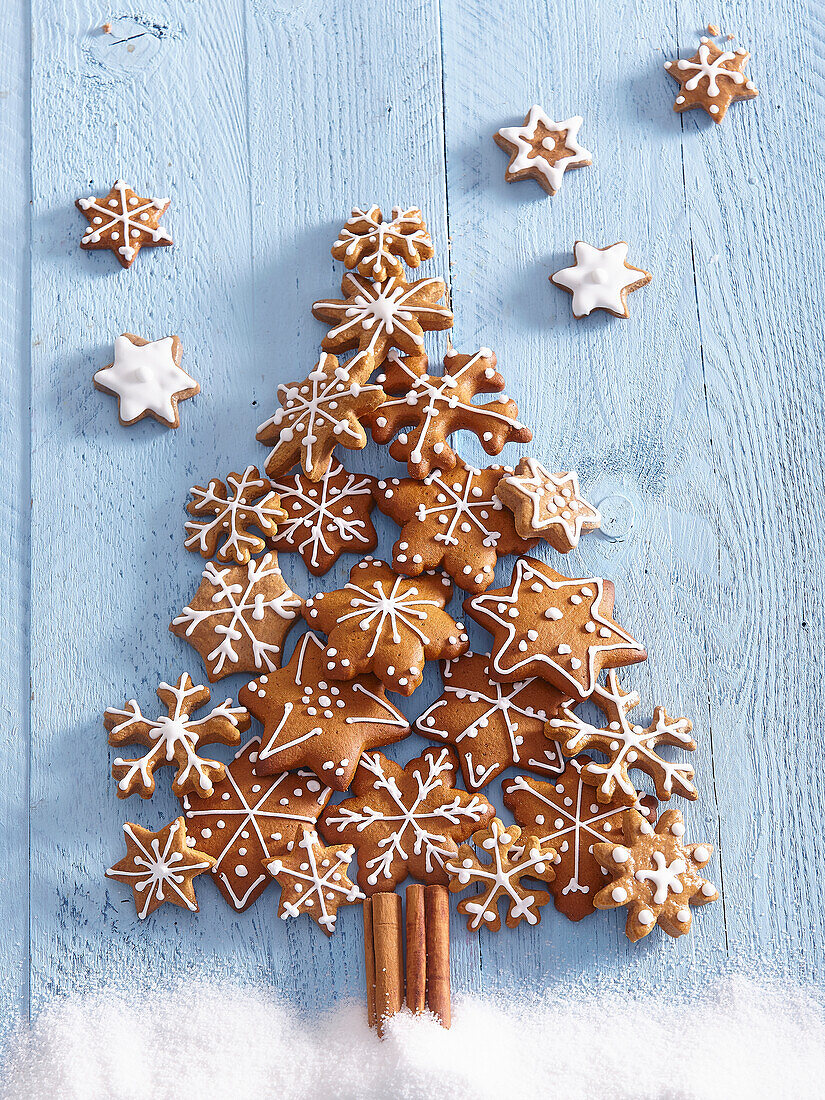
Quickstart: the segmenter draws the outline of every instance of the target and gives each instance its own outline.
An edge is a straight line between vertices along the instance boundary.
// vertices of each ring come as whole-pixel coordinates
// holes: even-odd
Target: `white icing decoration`
[[[587,316],[595,309],[600,308],[624,314],[623,291],[647,276],[643,271],[625,266],[629,246],[623,241],[603,249],[599,249],[579,240],[574,247],[575,265],[555,272],[551,277],[554,284],[572,291],[572,311],[578,317]]]
[[[248,534],[245,528],[255,523],[268,534],[281,517],[277,493],[273,491],[259,499],[248,502],[244,500],[248,491],[262,488],[270,483],[258,475],[255,465],[249,465],[241,475],[230,474],[225,478],[226,498],[215,493],[216,479],[211,480],[206,488],[195,486],[190,490],[197,508],[214,512],[214,518],[207,520],[190,520],[185,523],[185,529],[189,534],[184,543],[187,549],[196,550],[205,556],[209,554],[209,538],[215,530],[227,536],[221,543],[220,556],[226,560],[230,558],[237,560],[236,549],[242,556],[260,547],[260,536]]]
[[[365,897],[356,885],[345,886],[339,881],[351,862],[354,850],[352,845],[336,850],[334,862],[330,860],[328,866],[318,866],[315,849],[319,839],[314,830],[304,829],[302,838],[296,844],[307,852],[306,863],[297,869],[287,866],[279,858],[268,864],[267,870],[277,880],[290,878],[296,881],[296,888],[300,888],[300,897],[295,901],[282,901],[282,919],[294,918],[300,915],[302,909],[313,909],[317,905],[321,914],[317,922],[330,931],[334,930],[336,919],[336,910],[329,911],[328,900],[338,894],[343,895],[346,902],[353,902]]]
[[[746,84],[747,77],[738,70],[726,68],[727,63],[736,60],[736,54],[725,50],[714,60],[710,61],[710,45],[707,38],[703,38],[698,49],[698,61],[686,60],[677,60],[676,65],[680,71],[696,73],[683,84],[686,91],[695,91],[702,80],[707,80],[706,94],[712,99],[720,95],[719,77],[723,77],[731,80],[736,85]]]
[[[135,879],[134,888],[139,891],[146,891],[144,906],[138,910],[138,918],[144,919],[153,901],[163,902],[166,898],[165,890],[174,893],[192,913],[197,911],[197,907],[180,888],[180,883],[185,882],[186,876],[181,870],[192,872],[210,869],[211,862],[188,863],[182,869],[179,865],[185,860],[181,853],[170,851],[174,839],[180,827],[180,821],[175,821],[170,824],[165,844],[162,851],[157,837],[153,838],[149,848],[144,845],[128,822],[123,825],[125,835],[137,846],[142,854],[133,858],[138,870],[126,871],[110,867],[108,874],[121,878],[126,877]]]
[[[140,216],[149,210],[165,208],[170,203],[168,198],[149,198],[141,205],[130,206],[126,199],[127,185],[118,179],[113,186],[119,198],[110,200],[107,206],[102,206],[100,200],[94,196],[78,200],[80,208],[84,211],[97,211],[99,216],[94,218],[94,224],[85,230],[81,240],[82,244],[98,244],[102,235],[118,227],[117,231],[111,233],[112,240],[119,240],[122,236],[125,243],[116,250],[128,261],[132,261],[137,250],[128,242],[143,235],[150,237],[153,243],[172,242],[171,236],[162,225],[152,229]]]
[[[592,161],[592,154],[578,142],[578,134],[584,119],[577,115],[558,123],[551,120],[540,105],[534,104],[530,109],[527,120],[523,125],[501,128],[497,134],[517,150],[507,170],[512,174],[536,168],[546,180],[553,193],[560,187],[563,174],[567,168],[575,168],[589,165]],[[570,152],[551,163],[545,156],[535,155],[535,138],[539,124],[552,133],[565,134],[564,145]],[[557,146],[545,136],[541,145],[549,151]]]
[[[635,875],[636,881],[652,883],[654,888],[653,900],[655,905],[664,905],[668,897],[668,893],[681,894],[684,888],[680,876],[686,872],[688,866],[682,858],[675,859],[668,865],[666,855],[659,851],[652,851],[652,859],[655,865],[655,870],[636,870]]]
[[[113,364],[97,371],[94,376],[95,382],[118,397],[120,419],[129,422],[151,411],[169,425],[175,425],[176,415],[172,399],[175,395],[196,387],[198,383],[175,362],[173,351],[174,341],[172,336],[140,345],[136,344],[124,334],[115,339]]]
[[[437,278],[421,279],[407,285],[395,277],[382,284],[347,274],[342,282],[342,290],[347,300],[327,300],[316,302],[313,309],[339,318],[339,323],[329,330],[327,339],[334,341],[360,329],[371,335],[368,345],[361,350],[361,355],[369,354],[383,337],[393,337],[400,333],[418,348],[423,347],[423,336],[409,325],[413,320],[419,328],[431,328],[425,314],[436,314],[452,320],[452,314],[447,306],[428,301],[418,303],[413,299],[433,285],[444,292],[444,282]]]

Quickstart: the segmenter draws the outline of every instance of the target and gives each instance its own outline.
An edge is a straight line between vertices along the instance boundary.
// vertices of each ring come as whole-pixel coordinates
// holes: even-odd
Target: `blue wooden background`
[[[576,467],[616,538],[588,537],[563,566],[614,578],[618,618],[648,645],[650,660],[630,676],[646,700],[694,718],[701,801],[686,809],[692,836],[718,845],[712,870],[724,900],[698,914],[692,936],[628,944],[616,913],[572,925],[550,908],[538,928],[476,936],[454,922],[454,982],[461,989],[616,975],[629,985],[663,987],[755,959],[813,979],[825,977],[822,544],[823,352],[822,12],[787,0],[734,0],[721,14],[701,3],[511,0],[148,0],[134,8],[120,0],[34,0],[5,7],[0,26],[2,354],[3,659],[0,740],[0,963],[4,1020],[36,1009],[48,995],[130,971],[133,979],[230,968],[238,981],[265,976],[308,1009],[362,991],[361,913],[347,910],[330,942],[309,921],[279,922],[274,887],[245,916],[234,916],[208,880],[200,879],[198,917],[167,907],[140,925],[127,892],[102,877],[120,851],[124,817],[155,827],[176,812],[166,772],[152,803],[117,801],[100,711],[132,695],[151,708],[157,680],[200,669],[196,655],[166,629],[196,587],[201,559],[183,550],[183,508],[190,484],[264,458],[254,428],[272,411],[276,384],[306,372],[324,334],[309,305],[334,292],[342,274],[328,249],[352,204],[420,203],[437,242],[437,258],[424,269],[449,280],[458,349],[491,345],[536,442],[529,449],[557,468]],[[182,405],[180,429],[118,426],[114,401],[91,387],[123,330],[152,339],[177,332],[202,395]],[[677,117],[663,60],[691,53],[708,17],[750,49],[759,100],[734,106],[720,127],[698,112]],[[174,249],[145,251],[128,272],[108,253],[81,253],[76,196],[105,192],[118,176],[145,193],[170,194]],[[569,175],[554,200],[532,183],[507,185],[493,131],[521,119],[534,101],[558,119],[579,112],[594,166]],[[579,236],[598,245],[628,239],[631,261],[653,272],[653,283],[630,299],[631,320],[572,320],[569,297],[547,283]],[[285,574],[302,594],[342,581],[351,558],[318,583],[285,554]],[[414,716],[439,692],[433,672],[404,708]],[[351,466],[373,470],[380,454],[372,445]],[[424,747],[416,737],[398,748],[402,760]],[[385,550],[396,529],[379,518]],[[465,437],[462,454],[482,457]]]

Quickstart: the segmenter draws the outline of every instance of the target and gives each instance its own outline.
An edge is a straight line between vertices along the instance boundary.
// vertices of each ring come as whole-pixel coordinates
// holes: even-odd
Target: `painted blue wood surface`
[[[276,384],[305,373],[324,334],[309,305],[334,291],[342,273],[328,249],[353,203],[420,203],[438,246],[428,270],[449,278],[458,349],[491,345],[535,440],[529,449],[558,468],[574,467],[620,538],[589,537],[562,568],[592,570],[616,581],[618,618],[646,642],[651,659],[632,676],[644,699],[694,718],[701,800],[686,810],[691,834],[719,845],[712,867],[724,900],[700,913],[692,936],[628,945],[615,914],[572,925],[550,908],[539,928],[479,937],[453,922],[455,986],[541,985],[562,976],[619,976],[627,984],[664,986],[756,958],[815,979],[825,978],[825,878],[822,873],[823,559],[820,537],[823,324],[822,29],[788,0],[729,4],[725,24],[750,51],[759,100],[733,107],[720,128],[698,113],[677,117],[663,60],[690,53],[709,13],[700,5],[646,0],[618,16],[613,4],[521,0],[352,0],[150,0],[139,9],[104,10],[87,0],[33,0],[3,24],[1,134],[9,166],[3,176],[2,406],[5,609],[0,790],[3,890],[0,896],[0,956],[6,1019],[88,981],[231,969],[238,981],[265,976],[308,1009],[363,990],[360,915],[348,910],[329,943],[310,923],[277,921],[274,888],[241,918],[201,879],[198,917],[167,908],[141,925],[127,895],[101,873],[119,854],[125,817],[156,827],[177,811],[165,774],[151,803],[116,799],[100,711],[130,695],[151,707],[157,680],[200,668],[196,656],[166,628],[197,586],[200,560],[182,548],[183,507],[191,484],[264,457],[254,427],[272,411]],[[182,406],[179,430],[117,424],[114,402],[90,385],[122,330],[153,338],[176,332],[203,393]],[[143,192],[170,194],[174,249],[144,252],[128,273],[108,253],[82,254],[76,196],[104,192],[119,175]],[[507,186],[493,131],[522,117],[535,100],[557,118],[580,112],[595,165],[570,175],[554,200],[530,183]],[[547,282],[579,236],[601,246],[623,238],[654,281],[630,300],[631,320],[572,319],[569,298]],[[345,558],[319,583],[286,554],[284,573],[302,595],[340,583],[352,562]],[[435,671],[403,708],[415,716],[439,693]],[[399,468],[373,445],[350,461],[354,469]],[[405,760],[424,746],[412,737],[395,754]],[[447,346],[445,334],[427,343],[434,359]],[[219,683],[217,695],[238,691],[238,677]],[[464,437],[459,448],[472,461],[482,454]],[[395,528],[378,518],[385,551]]]

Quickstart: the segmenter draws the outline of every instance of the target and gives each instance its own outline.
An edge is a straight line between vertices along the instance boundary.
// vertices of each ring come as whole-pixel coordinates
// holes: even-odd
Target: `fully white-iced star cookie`
[[[628,318],[627,297],[629,293],[642,287],[651,281],[652,275],[643,269],[632,266],[627,262],[628,244],[622,241],[600,249],[578,240],[574,246],[575,265],[556,272],[550,276],[550,282],[572,294],[572,312],[577,319],[589,315],[594,309],[603,309],[619,317]]]
[[[94,387],[118,398],[118,412],[120,423],[126,427],[147,416],[151,416],[167,427],[175,428],[179,425],[178,402],[200,392],[199,383],[179,367],[183,350],[178,336],[171,336],[151,342],[128,332],[116,338],[114,362],[94,374]]]

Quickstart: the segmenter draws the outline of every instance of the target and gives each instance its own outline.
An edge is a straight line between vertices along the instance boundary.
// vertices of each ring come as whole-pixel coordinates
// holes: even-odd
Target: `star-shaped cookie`
[[[411,732],[405,717],[389,703],[379,680],[366,673],[346,682],[329,680],[324,645],[311,631],[301,636],[288,664],[276,672],[259,676],[238,692],[250,713],[263,724],[264,730],[256,767],[264,775],[303,767],[309,768],[334,790],[347,790],[362,752],[400,741]]]
[[[100,198],[93,196],[76,200],[76,206],[87,218],[89,227],[82,236],[80,246],[83,250],[110,249],[124,268],[129,267],[143,246],[170,246],[173,242],[171,236],[159,221],[170,205],[169,198],[146,198],[138,196],[134,190],[118,179],[108,194]]]
[[[629,293],[649,284],[652,277],[650,273],[627,263],[628,245],[622,241],[603,248],[597,248],[583,241],[576,241],[574,247],[574,265],[560,270],[550,275],[550,282],[572,294],[572,314],[578,319],[588,316],[594,309],[602,309],[620,318],[629,318],[627,299]]]
[[[118,414],[121,425],[128,426],[149,415],[171,429],[179,426],[178,402],[201,392],[199,384],[180,367],[182,352],[181,342],[177,336],[170,336],[151,342],[131,333],[124,333],[116,339],[114,347],[114,362],[96,372],[93,379],[96,389],[118,398]]]
[[[734,51],[722,50],[707,37],[701,37],[698,50],[692,58],[664,62],[664,68],[681,85],[680,92],[675,101],[674,110],[678,113],[695,108],[702,108],[717,123],[721,123],[731,102],[755,98],[758,94],[756,87],[743,71],[750,55],[747,50],[740,48]]]
[[[193,879],[213,867],[214,860],[212,856],[188,846],[184,818],[180,817],[163,828],[153,832],[129,821],[123,824],[128,854],[105,872],[106,876],[131,886],[138,917],[143,920],[166,901],[195,913],[198,909],[194,891]]]
[[[555,195],[560,185],[565,170],[590,165],[592,161],[591,153],[578,142],[578,135],[583,119],[578,115],[559,123],[552,121],[540,105],[533,105],[521,126],[503,127],[494,136],[495,143],[512,157],[504,176],[507,182],[533,178],[551,196]]]
[[[187,512],[195,518],[184,523],[187,534],[184,545],[190,550],[198,552],[205,558],[216,557],[222,561],[243,564],[270,544],[279,524],[287,519],[287,513],[280,507],[278,496],[270,482],[261,476],[255,465],[249,465],[242,473],[230,472],[225,482],[217,478],[211,479],[207,486],[195,485],[190,491],[193,498],[187,505]],[[256,534],[249,528],[257,528],[262,534]]]
[[[517,533],[524,541],[542,537],[560,553],[566,553],[576,548],[582,532],[592,531],[601,525],[600,513],[582,497],[576,472],[553,474],[534,458],[526,457],[519,462],[514,472],[500,480],[495,490],[497,498],[513,513]]]
[[[268,872],[282,887],[278,915],[285,920],[307,913],[329,937],[335,930],[338,908],[362,900],[364,896],[357,886],[346,875],[354,853],[353,847],[341,845],[322,846],[315,831],[305,828],[300,838],[288,844],[286,852],[267,865]]]

